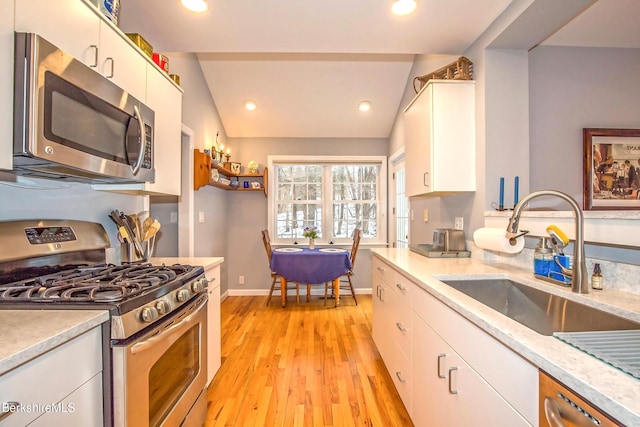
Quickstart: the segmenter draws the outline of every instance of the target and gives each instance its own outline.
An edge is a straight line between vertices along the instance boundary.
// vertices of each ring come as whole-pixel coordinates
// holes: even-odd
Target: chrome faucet
[[[573,255],[573,261],[571,275],[571,283],[572,291],[578,293],[587,294],[589,290],[587,272],[584,251],[584,214],[574,198],[562,192],[554,190],[542,190],[533,192],[522,198],[515,207],[507,227],[506,238],[513,239],[518,237],[518,225],[520,218],[521,212],[531,199],[541,196],[554,196],[562,199],[569,203],[575,214],[575,241]]]

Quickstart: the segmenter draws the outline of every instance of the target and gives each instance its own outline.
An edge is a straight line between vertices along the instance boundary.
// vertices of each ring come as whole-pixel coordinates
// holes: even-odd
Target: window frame
[[[277,179],[274,167],[283,164],[335,165],[346,164],[355,165],[359,164],[366,165],[374,164],[380,167],[376,185],[378,206],[377,217],[377,237],[370,237],[362,236],[361,244],[386,244],[387,238],[387,216],[388,210],[387,189],[388,185],[387,174],[388,166],[387,156],[319,156],[297,155],[269,155],[267,165],[273,177],[268,183],[268,210],[267,227],[272,239],[272,243],[277,245],[281,244],[288,245],[295,244],[308,245],[307,239],[295,238],[278,238],[275,228],[277,196]],[[338,245],[346,245],[351,244],[353,238],[337,238],[332,240],[323,234],[322,239],[316,239],[316,244],[323,245],[328,245],[332,243]],[[332,224],[331,219],[333,208],[333,199],[326,201],[323,197],[322,201],[323,211],[323,224]],[[331,183],[323,180],[323,194],[332,195]]]

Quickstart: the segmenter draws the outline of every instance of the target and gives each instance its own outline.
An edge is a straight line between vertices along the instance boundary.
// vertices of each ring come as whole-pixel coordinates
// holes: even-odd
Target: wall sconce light
[[[396,0],[392,6],[392,12],[396,15],[403,16],[401,15],[406,15],[411,13],[415,10],[416,6],[416,0]]]
[[[182,0],[182,3],[184,7],[191,11],[199,13],[206,11],[208,7],[206,1],[204,0]]]

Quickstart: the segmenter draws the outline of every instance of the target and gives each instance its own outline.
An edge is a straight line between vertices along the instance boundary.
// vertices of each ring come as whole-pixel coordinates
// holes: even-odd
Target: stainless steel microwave
[[[154,112],[107,78],[35,34],[25,33],[15,33],[14,139],[14,172],[18,174],[71,181],[98,183],[137,182],[153,182],[155,177],[154,164]]]

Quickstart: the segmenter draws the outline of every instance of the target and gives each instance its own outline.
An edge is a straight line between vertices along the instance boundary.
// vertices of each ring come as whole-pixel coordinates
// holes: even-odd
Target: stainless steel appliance
[[[201,426],[206,416],[207,319],[206,314],[207,292],[203,268],[186,265],[153,265],[145,262],[119,265],[105,264],[105,248],[109,247],[108,236],[100,224],[77,221],[42,220],[28,221],[0,222],[0,309],[96,309],[110,311],[110,322],[103,330],[105,418],[107,425],[124,426]]]
[[[555,379],[544,372],[540,370],[539,375],[539,427],[610,427],[621,426],[622,424],[612,419],[593,405]]]
[[[127,182],[153,182],[155,177],[153,160],[154,120],[153,111],[107,78],[35,34],[16,33],[15,40],[14,141],[14,172],[19,174],[73,181],[100,183]]]

